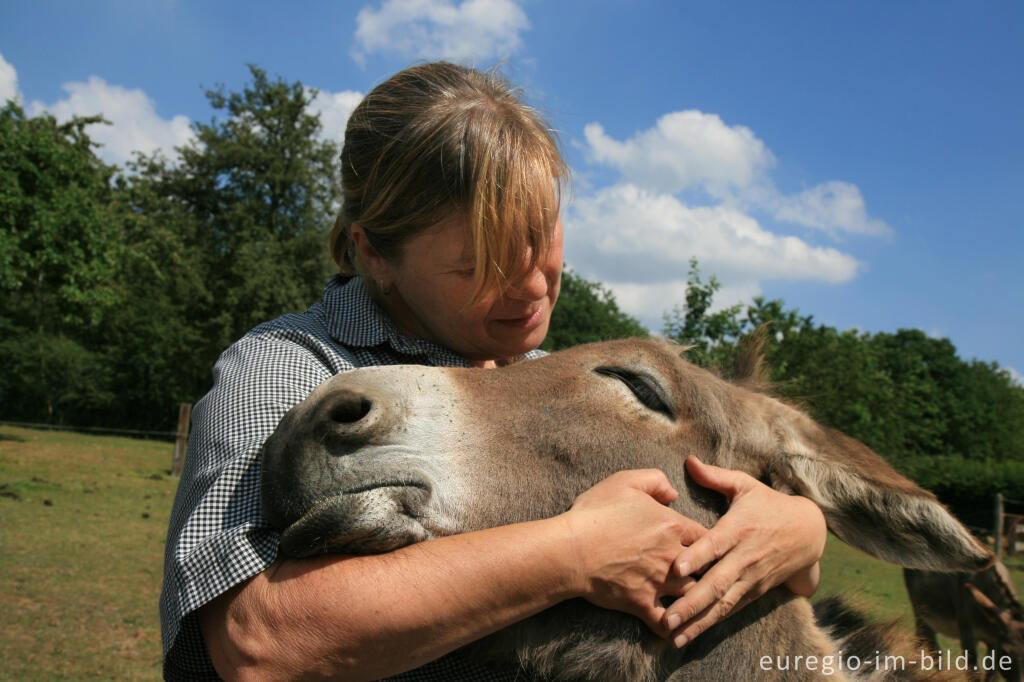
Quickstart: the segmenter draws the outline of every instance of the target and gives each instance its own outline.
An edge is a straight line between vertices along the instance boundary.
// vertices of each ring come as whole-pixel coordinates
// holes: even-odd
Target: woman
[[[344,679],[376,679],[404,673],[400,679],[514,680],[517,671],[479,668],[451,651],[573,596],[635,615],[680,646],[750,599],[783,582],[804,595],[814,591],[825,532],[822,514],[811,501],[777,493],[747,476],[692,462],[688,469],[698,482],[729,495],[730,511],[710,532],[666,507],[677,495],[660,471],[622,471],[582,494],[568,512],[551,519],[432,540],[382,555],[275,561],[278,537],[261,520],[258,501],[259,449],[283,414],[329,376],[360,366],[415,363],[488,368],[534,356],[545,335],[558,294],[563,254],[559,202],[567,170],[546,124],[497,76],[439,62],[406,69],[373,90],[350,117],[341,158],[344,201],[331,236],[331,251],[342,272],[328,283],[321,304],[259,326],[227,350],[215,366],[214,387],[193,411],[193,437],[172,515],[161,604],[165,675],[170,679],[332,677]],[[682,596],[665,609],[661,599]],[[709,568],[699,582],[688,576]]]

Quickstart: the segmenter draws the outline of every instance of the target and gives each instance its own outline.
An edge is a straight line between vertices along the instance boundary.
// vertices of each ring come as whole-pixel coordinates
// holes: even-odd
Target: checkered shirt
[[[465,359],[440,345],[404,336],[369,296],[360,278],[333,277],[325,288],[322,300],[301,314],[289,314],[256,327],[223,353],[213,369],[214,387],[194,407],[186,460],[172,510],[166,545],[163,586],[160,603],[165,678],[171,680],[218,680],[200,631],[197,609],[234,586],[265,570],[275,559],[280,536],[262,519],[259,493],[260,449],[285,413],[333,375],[359,367],[400,364],[469,367]],[[515,666],[507,670],[485,668],[464,659],[456,652],[423,667],[389,679],[406,681],[525,680],[527,676]],[[544,354],[534,350],[527,357]]]

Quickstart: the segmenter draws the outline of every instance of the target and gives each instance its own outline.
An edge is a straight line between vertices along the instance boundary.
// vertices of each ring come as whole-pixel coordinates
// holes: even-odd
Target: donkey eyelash
[[[652,378],[622,368],[605,366],[596,368],[594,372],[600,375],[611,377],[623,383],[645,407],[666,416],[670,420],[675,421],[675,416],[666,404],[656,383]]]

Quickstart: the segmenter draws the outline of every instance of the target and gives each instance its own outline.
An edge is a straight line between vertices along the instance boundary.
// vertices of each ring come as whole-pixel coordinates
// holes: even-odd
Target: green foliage
[[[1024,388],[1015,385],[996,365],[960,359],[949,339],[932,339],[917,329],[872,335],[812,325],[808,323],[768,347],[766,356],[780,384],[780,393],[806,401],[817,419],[863,441],[895,463],[922,456],[958,456],[981,461],[1024,460]]]
[[[923,487],[932,492],[964,522],[976,527],[991,528],[993,516],[993,505],[996,493],[1002,493],[1012,499],[1019,499],[1024,488],[1024,461],[1016,460],[999,461],[967,459],[958,455],[940,455],[936,456],[922,456],[901,460],[897,466],[900,471]]]
[[[212,107],[226,115],[207,124],[195,124],[196,141],[178,150],[180,156],[174,165],[159,157],[140,157],[134,166],[138,174],[132,185],[151,200],[140,204],[145,212],[153,209],[153,200],[167,202],[155,209],[163,215],[171,207],[192,224],[178,226],[185,248],[198,255],[206,291],[188,317],[202,322],[200,355],[210,366],[219,352],[252,326],[281,314],[303,310],[318,297],[332,269],[326,253],[326,235],[338,202],[336,146],[319,140],[320,120],[307,106],[316,93],[295,82],[271,81],[263,70],[250,65],[252,80],[241,92],[226,92],[222,86],[206,93]]]
[[[703,283],[696,262],[692,260],[685,306],[677,306],[665,319],[664,335],[693,346],[689,358],[699,364],[729,368],[734,364],[741,337],[757,330],[765,339],[764,354],[778,393],[806,406],[815,418],[864,442],[898,466],[932,457],[958,458],[973,462],[1024,461],[1024,391],[993,363],[961,360],[949,339],[933,339],[918,330],[871,334],[814,324],[812,317],[784,307],[783,301],[754,298],[751,304],[711,313],[713,297],[720,287],[714,276]],[[976,477],[963,477],[961,485],[991,492],[1002,474],[994,474],[981,484]]]
[[[598,282],[590,282],[566,268],[563,273],[561,288],[558,303],[553,312],[549,333],[542,346],[545,350],[553,351],[585,343],[619,338],[646,337],[649,333],[638,321],[620,310],[611,291]]]
[[[950,415],[952,425],[950,439],[950,450],[954,452],[971,453],[974,458],[990,460],[1003,460],[1010,459],[1024,461],[1024,387],[1014,384],[1009,373],[1003,370],[995,363],[972,360],[969,365],[960,367],[957,374],[957,383],[954,390],[958,398],[956,408]]]
[[[209,366],[198,367],[196,350],[203,347],[202,335],[208,324],[199,316],[210,300],[200,254],[186,245],[192,222],[168,200],[152,195],[144,183],[123,186],[123,200],[131,207],[122,222],[122,240],[126,248],[119,264],[117,288],[124,293],[124,303],[108,314],[105,329],[106,364],[111,373],[111,380],[118,388],[118,399],[106,416],[107,423],[152,428],[173,429],[178,402],[193,402],[209,378]]]
[[[863,441],[881,453],[900,452],[890,447],[890,427],[898,426],[889,418],[896,390],[893,381],[879,366],[879,361],[866,341],[866,337],[852,330],[840,332],[832,327],[807,325],[785,336],[767,349],[766,357],[770,367],[781,367],[773,372],[773,378],[780,383],[779,392],[807,405],[818,420]]]
[[[116,398],[111,390],[111,376],[102,353],[90,350],[74,339],[64,335],[21,329],[17,329],[12,333],[4,333],[0,340],[0,355],[3,359],[3,371],[0,377],[0,392],[7,415],[32,419],[51,419],[61,423],[66,418],[85,419],[111,405]]]
[[[100,117],[78,118],[61,125],[50,115],[28,118],[17,104],[9,101],[0,111],[0,359],[0,398],[7,416],[58,419],[70,414],[86,414],[111,402],[109,379],[98,347],[105,315],[120,302],[115,287],[118,258],[121,253],[118,229],[119,208],[109,182],[114,170],[97,159],[84,128],[103,121]]]
[[[195,125],[196,141],[180,150],[174,164],[158,156],[138,157],[132,167],[136,173],[124,187],[132,209],[125,236],[133,244],[132,257],[125,262],[125,281],[132,282],[139,304],[122,309],[111,324],[123,350],[116,360],[115,375],[143,405],[152,406],[146,422],[173,421],[178,401],[195,402],[208,388],[210,369],[222,350],[253,326],[288,312],[301,311],[318,298],[332,268],[326,254],[326,237],[338,199],[335,162],[336,146],[319,140],[320,118],[307,107],[316,93],[299,84],[269,79],[264,71],[250,65],[251,81],[241,92],[227,92],[222,86],[206,93],[212,107],[225,116]]]
[[[742,306],[738,304],[716,312],[710,312],[714,295],[722,286],[713,274],[706,284],[702,281],[696,258],[691,258],[688,278],[685,304],[675,306],[671,312],[664,314],[663,335],[691,348],[687,354],[689,360],[701,366],[728,366],[735,346],[729,342],[740,334],[743,324],[739,318]]]
[[[195,126],[197,141],[178,151],[173,163],[160,156],[138,156],[126,178],[97,159],[85,129],[102,118],[78,118],[61,125],[48,115],[30,119],[12,102],[0,114],[0,415],[15,419],[167,429],[173,426],[179,401],[195,402],[207,389],[212,365],[222,350],[252,326],[284,313],[301,310],[317,299],[331,268],[325,250],[326,235],[337,204],[335,146],[319,140],[320,119],[307,108],[314,94],[300,84],[268,79],[262,70],[250,66],[252,80],[239,94],[219,88],[206,92],[212,106],[225,117]]]
[[[106,287],[112,276],[117,230],[111,226],[112,207],[109,181],[114,169],[103,164],[92,151],[93,145],[84,131],[87,125],[104,122],[100,117],[76,118],[62,125],[49,115],[28,119],[18,105],[10,100],[0,111],[0,265],[0,289],[5,295],[4,314],[36,328],[60,324],[94,323],[100,311],[114,302]]]

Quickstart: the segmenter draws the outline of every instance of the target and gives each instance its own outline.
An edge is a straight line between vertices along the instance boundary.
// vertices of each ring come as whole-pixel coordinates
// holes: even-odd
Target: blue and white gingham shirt
[[[214,367],[214,388],[194,407],[187,456],[172,511],[166,546],[163,587],[160,602],[165,678],[171,680],[218,679],[200,632],[197,609],[234,586],[263,571],[276,558],[279,536],[262,519],[259,496],[260,448],[286,412],[331,376],[354,368],[378,365],[413,364],[469,367],[465,359],[437,344],[404,336],[369,296],[360,278],[333,277],[325,288],[322,301],[300,314],[290,314],[257,326],[224,352]],[[498,671],[467,662],[456,653],[392,679],[454,682],[460,680],[524,680],[527,675],[516,669]]]

